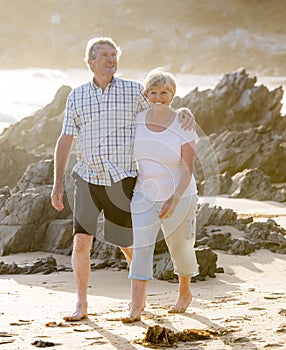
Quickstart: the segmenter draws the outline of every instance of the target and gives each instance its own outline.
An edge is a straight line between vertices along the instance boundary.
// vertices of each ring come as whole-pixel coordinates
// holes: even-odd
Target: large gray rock
[[[32,152],[28,151],[21,146],[10,144],[10,141],[8,139],[2,140],[0,136],[0,162],[1,166],[0,171],[0,187],[7,186],[11,187],[15,186],[16,182],[20,179],[29,164],[39,161],[40,157],[36,155]],[[21,143],[20,138],[18,141],[20,145]]]
[[[53,181],[54,163],[52,159],[41,160],[36,163],[29,164],[25,172],[11,192],[15,193],[19,191],[24,192],[30,188],[34,188],[43,185],[49,184],[51,185]]]
[[[262,125],[270,125],[275,126],[280,117],[280,113],[282,106],[283,89],[279,87],[270,92],[264,85],[256,86],[257,81],[256,77],[251,77],[246,73],[245,69],[241,69],[233,73],[224,75],[213,90],[209,89],[204,91],[193,90],[183,98],[176,97],[173,102],[174,108],[183,107],[189,107],[195,115],[198,126],[205,134],[220,133],[226,130],[244,130]]]
[[[19,191],[14,194],[7,200],[3,206],[0,211],[0,225],[26,225],[41,224],[54,218],[56,213],[51,204],[50,198],[51,190],[51,185],[45,185],[35,188],[31,188],[24,192]]]
[[[242,131],[225,131],[217,135],[211,135],[210,139],[219,168],[219,173],[229,172],[231,176],[246,169],[252,169],[256,168],[263,172],[270,177],[272,182],[286,182],[286,170],[285,166],[286,152],[285,142],[286,136],[286,119],[281,118],[282,122],[276,126],[281,130],[268,127],[263,127],[253,128]],[[199,148],[202,144],[198,143],[198,152],[203,158],[208,149]],[[217,175],[216,172],[211,175]]]
[[[6,187],[6,196],[0,209],[0,255],[5,255],[19,252],[32,251],[41,251],[43,243],[46,242],[46,231],[50,224],[54,220],[67,218],[72,213],[66,197],[64,198],[65,208],[62,212],[58,212],[52,207],[50,198],[52,187],[52,178],[53,160],[47,160],[29,165],[26,171],[18,182],[16,186],[11,190],[9,195]],[[60,241],[56,243],[54,249],[62,249]],[[47,251],[53,250],[49,244],[45,243],[44,246],[48,247]],[[51,230],[48,230],[48,234],[51,235]],[[60,232],[64,231],[61,227]]]
[[[198,191],[201,196],[214,196],[223,194],[227,194],[232,198],[245,198],[264,201],[269,200],[280,202],[286,202],[286,185],[282,184],[276,185],[271,183],[271,178],[259,169],[253,168],[255,169],[246,169],[241,172],[236,173],[232,178],[229,173],[225,172],[222,174],[214,175],[198,184]]]
[[[203,228],[205,226],[215,225],[218,226],[232,225],[236,222],[237,218],[237,214],[231,209],[223,209],[220,207],[210,207],[209,203],[203,203],[202,205],[198,205],[196,223],[196,228],[197,232],[200,232]]]
[[[246,169],[239,173],[235,174],[232,178],[232,184],[230,188],[231,197],[236,198],[252,198],[258,200],[270,200],[272,196],[272,187],[270,177],[265,175],[263,172],[256,169]]]
[[[40,250],[42,251],[54,253],[61,253],[65,255],[70,255],[72,251],[73,238],[72,234],[73,230],[73,222],[72,218],[70,219],[61,219],[53,220],[48,224]]]
[[[41,224],[24,224],[3,225],[0,223],[1,240],[0,241],[0,254],[1,256],[23,252],[40,251],[40,248],[45,235],[46,225],[45,223]]]
[[[188,107],[193,111],[196,118],[198,132],[201,139],[197,146],[196,177],[199,183],[206,181],[211,176],[217,176],[221,173],[228,172],[231,176],[246,169],[258,168],[271,178],[271,182],[286,182],[286,171],[285,167],[286,151],[285,143],[286,135],[286,119],[281,116],[283,89],[279,87],[270,92],[264,85],[256,86],[256,77],[250,78],[245,70],[241,69],[236,72],[225,75],[213,90],[198,91],[197,89],[192,91],[183,98],[175,97],[173,104],[173,108]],[[219,191],[218,186],[215,187],[212,183],[212,192]],[[203,185],[208,186],[209,182]]]
[[[72,88],[63,85],[57,92],[53,101],[41,110],[40,110],[33,115],[25,118],[5,129],[0,136],[0,163],[4,165],[0,171],[0,187],[7,185],[13,187],[23,174],[30,163],[34,163],[40,160],[53,157],[56,141],[61,132],[64,107],[65,109],[66,99]]]

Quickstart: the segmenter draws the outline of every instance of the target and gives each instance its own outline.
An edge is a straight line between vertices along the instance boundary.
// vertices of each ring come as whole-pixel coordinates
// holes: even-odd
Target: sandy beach
[[[127,278],[127,271],[112,271],[100,270],[91,273],[89,293],[89,318],[80,322],[66,323],[61,319],[73,310],[75,298],[72,275],[70,272],[55,273],[48,275],[33,275],[1,276],[0,322],[0,343],[2,349],[33,349],[32,343],[37,340],[52,342],[56,344],[55,349],[89,349],[93,348],[130,350],[144,348],[135,342],[143,337],[148,325],[160,324],[177,332],[187,328],[226,330],[226,334],[215,339],[188,343],[188,349],[240,349],[285,348],[286,334],[286,317],[285,301],[286,279],[285,275],[286,265],[285,256],[264,251],[260,251],[245,257],[235,256],[219,253],[218,266],[223,267],[225,272],[212,279],[202,282],[191,283],[194,299],[187,312],[181,315],[168,315],[167,310],[175,300],[177,285],[163,281],[151,281],[148,290],[147,305],[141,321],[130,325],[124,325],[118,319],[126,313],[129,296],[129,282]],[[4,258],[3,261],[31,261],[47,255],[42,253],[28,253]],[[55,256],[57,260],[68,264],[69,257]],[[186,343],[177,343],[178,347],[186,348]],[[46,326],[50,323],[51,327]]]
[[[96,270],[91,273],[89,292],[89,318],[78,322],[68,323],[63,321],[63,317],[71,313],[75,304],[75,296],[72,272],[62,272],[45,275],[40,274],[28,275],[0,275],[0,349],[16,349],[23,350],[36,348],[36,344],[54,344],[53,349],[98,349],[107,350],[118,349],[122,350],[145,349],[138,341],[142,340],[149,325],[160,325],[177,332],[190,328],[216,330],[219,334],[211,339],[188,342],[178,342],[169,348],[178,349],[286,349],[286,255],[274,254],[267,250],[259,250],[249,256],[235,256],[217,250],[218,258],[217,266],[224,268],[224,273],[220,273],[213,278],[191,284],[193,295],[193,301],[185,314],[171,315],[167,313],[169,307],[175,302],[178,284],[169,282],[154,280],[149,283],[148,288],[147,304],[141,321],[127,325],[121,323],[120,318],[127,313],[130,290],[130,282],[127,277],[128,271]],[[25,264],[50,255],[48,253],[34,252],[1,257],[0,261],[7,263]],[[285,208],[279,204],[259,202],[262,216],[274,215],[285,221]],[[235,201],[219,198],[216,204],[238,207],[247,214],[251,207],[257,209],[252,201],[239,200]],[[70,257],[53,254],[59,264],[70,266]],[[268,210],[271,205],[274,212]]]

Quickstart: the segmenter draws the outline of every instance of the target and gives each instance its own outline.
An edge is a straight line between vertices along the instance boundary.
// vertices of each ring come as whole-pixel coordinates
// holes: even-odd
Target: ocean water
[[[75,69],[59,70],[44,68],[30,68],[27,69],[0,70],[0,133],[7,127],[23,118],[31,115],[52,101],[57,91],[61,86],[66,85],[71,86],[72,88],[84,83],[90,79],[91,75],[87,69]],[[202,75],[182,74],[175,74],[178,86],[177,93],[178,96],[183,97],[192,90],[197,87],[200,91],[210,88],[214,88],[224,74],[206,74]],[[286,76],[259,76],[248,73],[252,76],[257,76],[257,85],[265,84],[270,91],[280,86],[286,91]],[[117,76],[128,79],[143,81],[146,72],[130,70],[119,70]],[[282,114],[286,115],[286,95],[284,92],[283,101]]]

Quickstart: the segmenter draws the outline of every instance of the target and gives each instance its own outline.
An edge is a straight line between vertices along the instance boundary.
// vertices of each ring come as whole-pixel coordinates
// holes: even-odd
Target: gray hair
[[[150,71],[147,75],[144,81],[144,95],[146,96],[150,88],[157,86],[163,86],[168,90],[175,95],[176,91],[176,81],[172,73],[166,71],[161,66]]]
[[[117,58],[119,58],[121,54],[121,50],[119,46],[114,42],[112,38],[108,37],[96,37],[91,39],[90,39],[87,44],[85,52],[85,62],[88,63],[88,60],[94,58],[97,52],[98,48],[100,48],[100,46],[106,44],[115,49],[117,53]]]

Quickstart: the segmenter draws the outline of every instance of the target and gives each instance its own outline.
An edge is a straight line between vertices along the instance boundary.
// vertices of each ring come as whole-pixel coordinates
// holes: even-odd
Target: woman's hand
[[[165,202],[158,215],[159,219],[165,219],[170,217],[174,212],[178,203],[179,203],[181,196],[176,194],[174,194]]]

